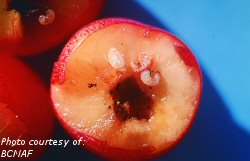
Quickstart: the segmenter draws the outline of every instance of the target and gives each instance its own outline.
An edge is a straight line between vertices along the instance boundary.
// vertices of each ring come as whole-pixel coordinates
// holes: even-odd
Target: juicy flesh
[[[9,39],[18,40],[21,38],[22,34],[22,29],[21,16],[17,11],[13,10],[8,11],[8,6],[9,0],[0,0],[0,34],[2,38],[3,39],[7,40]]]
[[[66,79],[62,85],[56,84],[52,85],[52,96],[57,110],[62,118],[74,128],[102,141],[106,141],[109,146],[128,149],[136,149],[149,146],[153,146],[159,151],[169,147],[181,136],[189,124],[196,107],[195,103],[199,92],[199,84],[197,71],[185,65],[174,48],[175,40],[171,37],[158,31],[153,31],[146,27],[142,27],[131,24],[120,23],[110,26],[98,31],[91,35],[75,50],[67,64],[65,73]],[[134,114],[122,119],[115,111],[115,102],[110,90],[115,88],[118,84],[123,82],[127,79],[134,79],[142,92],[152,101],[147,117],[139,117]],[[153,64],[150,70],[154,72],[160,72],[161,78],[159,84],[153,87],[146,86],[140,79],[140,75],[132,71],[129,65],[139,57],[141,53],[146,53],[153,57]],[[126,72],[120,72],[111,67],[108,60],[108,52],[111,48],[115,48],[124,54],[126,65]],[[138,104],[150,104],[144,99],[138,99]],[[89,87],[89,83],[96,85]],[[137,107],[129,106],[132,109]]]

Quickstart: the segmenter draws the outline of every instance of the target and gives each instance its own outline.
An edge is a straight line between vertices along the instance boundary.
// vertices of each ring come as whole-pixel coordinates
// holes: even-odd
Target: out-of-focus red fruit
[[[28,150],[35,150],[29,159],[37,159],[41,154],[45,148],[44,146],[28,146],[28,141],[31,139],[39,139],[37,140],[49,139],[52,135],[54,127],[54,121],[53,112],[51,107],[51,103],[48,90],[38,76],[25,64],[19,60],[13,57],[5,55],[0,55],[0,139],[9,137],[10,139],[14,140],[18,139],[22,139],[26,140],[26,146],[17,146],[13,147],[7,146],[0,146],[0,150],[6,150],[10,149],[21,150],[19,149]],[[7,158],[0,158],[4,160]],[[28,159],[26,158],[20,158],[23,159]]]
[[[29,55],[33,55],[38,54],[44,51],[52,48],[66,40],[72,34],[83,25],[91,21],[96,18],[102,9],[104,4],[104,0],[34,0],[33,1],[27,0],[0,0],[0,53],[10,53],[23,56]]]

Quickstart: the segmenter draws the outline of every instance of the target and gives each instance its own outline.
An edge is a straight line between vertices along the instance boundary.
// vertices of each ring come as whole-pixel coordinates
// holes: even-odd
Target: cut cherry
[[[72,136],[78,140],[81,136],[85,140],[84,146],[90,150],[108,160],[146,160],[155,158],[172,149],[183,137],[193,122],[200,100],[202,84],[200,68],[194,56],[184,43],[174,36],[169,33],[153,27],[144,25],[134,21],[123,19],[113,19],[111,18],[97,21],[89,25],[82,28],[68,43],[63,50],[59,59],[55,64],[51,84],[51,97],[53,101],[55,110],[61,123]]]

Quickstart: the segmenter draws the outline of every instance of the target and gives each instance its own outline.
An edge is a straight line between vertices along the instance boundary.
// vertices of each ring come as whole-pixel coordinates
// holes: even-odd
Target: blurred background
[[[195,54],[201,66],[203,73],[203,95],[199,111],[192,128],[186,136],[174,150],[155,161],[164,161],[168,160],[175,161],[250,161],[250,101],[250,70],[250,0],[184,0],[107,0],[107,3],[100,17],[124,17],[134,19],[166,30],[176,35],[186,43]],[[41,159],[41,161],[46,161],[50,160],[57,161],[101,161],[101,159],[77,146],[68,146],[65,148],[55,147],[51,146]],[[44,76],[44,81],[49,84],[49,76],[47,73],[51,72],[53,64],[60,52],[61,48],[49,52],[58,52],[52,57],[47,55],[53,55],[50,53],[32,58],[24,58],[30,65],[36,68],[39,73]],[[64,131],[58,123],[54,139],[70,139]]]

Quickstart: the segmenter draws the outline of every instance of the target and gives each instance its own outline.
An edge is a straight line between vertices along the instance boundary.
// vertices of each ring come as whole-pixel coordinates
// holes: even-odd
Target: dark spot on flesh
[[[88,83],[88,88],[97,87],[97,84],[95,83]]]
[[[111,96],[113,100],[113,108],[117,118],[123,120],[127,120],[131,118],[135,118],[139,120],[142,119],[148,119],[152,116],[152,112],[153,102],[152,98],[146,95],[146,93],[141,90],[139,85],[134,77],[129,77],[118,84],[111,90],[110,91]]]

